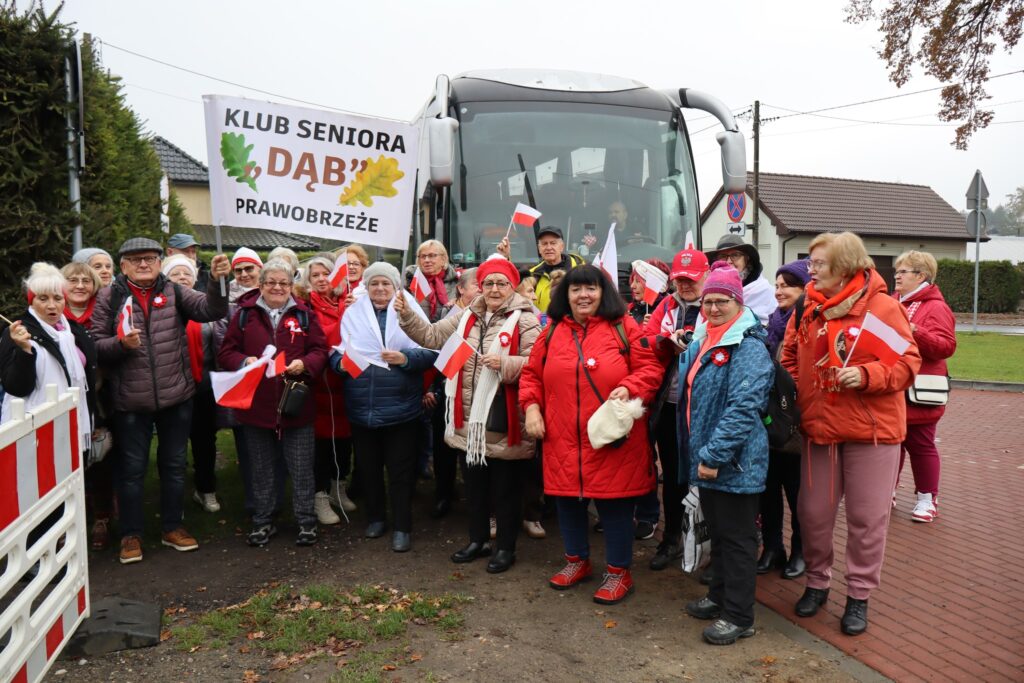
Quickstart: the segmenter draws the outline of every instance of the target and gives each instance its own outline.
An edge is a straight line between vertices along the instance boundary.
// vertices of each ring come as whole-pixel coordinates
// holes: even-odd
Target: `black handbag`
[[[500,385],[495,394],[486,422],[485,427],[486,431],[491,432],[508,434],[508,416],[506,391],[504,385]]]
[[[301,414],[310,395],[310,389],[307,385],[300,381],[295,381],[284,379],[284,390],[281,396],[278,407],[278,413],[280,417],[292,418],[297,417]]]

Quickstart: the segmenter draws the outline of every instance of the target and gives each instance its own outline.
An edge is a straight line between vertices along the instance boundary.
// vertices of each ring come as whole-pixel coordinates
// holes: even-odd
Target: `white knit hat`
[[[190,270],[194,280],[197,276],[197,268],[195,263],[189,258],[183,254],[175,254],[162,261],[161,267],[161,271],[165,276],[169,276],[170,272],[175,268],[179,266],[187,266]]]
[[[363,283],[368,284],[373,277],[383,276],[391,280],[396,290],[401,289],[399,272],[397,268],[391,264],[385,261],[378,261],[369,265],[363,272]]]
[[[261,268],[263,267],[263,263],[259,255],[252,249],[245,247],[240,247],[235,253],[232,258],[231,263],[232,268],[234,268],[240,263],[249,262]]]

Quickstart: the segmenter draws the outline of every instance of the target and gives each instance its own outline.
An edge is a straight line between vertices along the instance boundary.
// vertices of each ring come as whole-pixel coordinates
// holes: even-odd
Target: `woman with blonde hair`
[[[435,322],[441,318],[444,307],[456,298],[455,288],[458,278],[456,271],[450,264],[447,249],[440,241],[431,239],[420,244],[416,252],[417,264],[406,267],[404,275],[406,287],[410,287],[417,266],[428,281],[429,289],[428,295],[420,304],[431,322]]]
[[[893,294],[906,310],[912,334],[922,358],[920,375],[949,376],[946,361],[956,351],[955,317],[935,282],[938,267],[935,258],[930,253],[911,250],[902,254],[895,261],[895,289]],[[916,504],[911,517],[914,522],[931,523],[938,515],[937,504],[940,470],[940,461],[935,439],[937,424],[944,414],[945,405],[925,405],[914,402],[907,393],[907,435],[902,445],[899,467],[901,472],[905,456],[909,453],[915,486]]]
[[[820,234],[809,243],[809,276],[802,316],[793,315],[786,328],[781,362],[796,382],[804,443],[798,509],[807,578],[806,589],[795,608],[797,616],[812,617],[827,600],[831,579],[834,527],[839,503],[845,499],[846,526],[847,601],[840,628],[848,635],[858,635],[868,628],[867,601],[880,581],[893,490],[895,485],[901,444],[906,439],[906,407],[903,393],[911,384],[922,362],[905,313],[890,295],[858,235],[846,232]],[[870,313],[882,333],[886,327],[896,347],[862,331]]]

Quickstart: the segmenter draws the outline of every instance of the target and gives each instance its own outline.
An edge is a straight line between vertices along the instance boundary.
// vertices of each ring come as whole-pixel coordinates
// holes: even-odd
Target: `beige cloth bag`
[[[643,416],[645,409],[639,397],[627,401],[612,399],[605,401],[593,414],[589,420],[587,426],[589,438],[592,446],[596,449],[623,439],[629,434],[635,421]]]

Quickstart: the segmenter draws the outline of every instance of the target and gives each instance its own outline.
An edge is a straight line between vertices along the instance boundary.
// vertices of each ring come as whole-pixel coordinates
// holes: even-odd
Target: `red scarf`
[[[506,384],[502,384],[505,391],[508,429],[507,438],[508,447],[518,445],[521,441],[521,435],[518,402],[518,384]],[[457,380],[453,419],[455,428],[459,429],[463,427],[465,419],[462,396],[464,386],[463,381],[464,373],[460,372]],[[512,331],[509,355],[518,355],[520,338],[518,324]],[[479,319],[472,311],[466,329],[467,340],[469,332],[477,323]],[[458,334],[458,328],[454,333]]]
[[[796,322],[800,344],[813,344],[816,374],[815,387],[830,392],[836,392],[841,390],[836,381],[836,368],[842,367],[845,360],[839,353],[838,343],[845,333],[843,320],[863,294],[867,283],[867,271],[861,271],[852,277],[849,283],[838,293],[830,298],[815,289],[813,280],[805,289],[805,298],[810,305],[806,306],[801,320]],[[816,336],[815,340],[810,339],[809,325],[816,315],[822,316],[827,334]]]
[[[195,321],[189,321],[186,326],[186,333],[189,352],[192,377],[197,384],[201,382],[203,372],[204,356],[202,337],[202,324]]]
[[[145,317],[148,318],[149,312],[148,308],[149,300],[154,290],[154,285],[144,289],[129,280],[126,280],[129,289],[134,298],[138,303],[143,312]]]
[[[76,316],[71,309],[70,304],[65,305],[64,315],[67,319],[75,322],[81,325],[87,329],[91,329],[91,319],[95,305],[96,298],[94,295],[89,301],[85,310],[81,316]]]
[[[448,298],[444,278],[446,270],[442,270],[438,274],[431,276],[425,276],[432,291],[432,293],[428,298],[430,302],[430,318],[434,320],[438,306],[443,306],[448,304]]]

